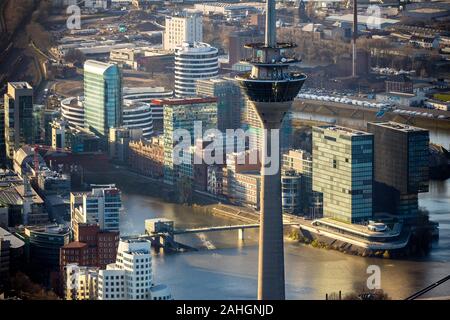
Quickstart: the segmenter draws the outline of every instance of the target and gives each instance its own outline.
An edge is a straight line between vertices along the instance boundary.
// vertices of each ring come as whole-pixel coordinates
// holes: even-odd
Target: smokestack
[[[275,0],[266,0],[266,16],[265,37],[265,45],[269,47],[276,47],[277,42],[276,41],[276,15]]]
[[[358,30],[357,11],[357,0],[353,0],[353,30],[352,49],[352,77],[356,77],[357,76],[356,67],[356,42],[358,35]]]

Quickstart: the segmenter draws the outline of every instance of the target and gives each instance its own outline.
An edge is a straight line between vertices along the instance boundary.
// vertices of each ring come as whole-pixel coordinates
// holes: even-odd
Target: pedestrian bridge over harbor
[[[243,241],[244,237],[244,230],[247,229],[259,228],[261,226],[258,224],[243,224],[239,225],[216,226],[210,227],[204,227],[188,229],[174,229],[172,232],[173,235],[187,234],[194,233],[203,233],[208,232],[225,231],[238,230],[238,238]],[[299,225],[299,223],[286,222],[282,225],[286,226]]]

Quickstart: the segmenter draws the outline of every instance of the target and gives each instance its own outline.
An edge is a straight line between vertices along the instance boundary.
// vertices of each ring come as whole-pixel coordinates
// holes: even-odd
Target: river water
[[[369,265],[378,265],[381,270],[381,288],[394,299],[402,299],[429,285],[450,273],[450,179],[445,181],[430,181],[430,192],[420,195],[419,205],[429,211],[431,220],[440,222],[440,236],[429,255],[420,258],[405,260],[390,260],[352,256],[335,251],[315,248],[290,241],[285,241],[286,295],[287,299],[325,299],[325,294],[342,290],[343,294],[361,290],[365,288],[368,275],[366,271]],[[202,234],[177,236],[178,241],[196,247],[200,251],[174,254],[156,253],[153,259],[155,282],[169,285],[173,294],[176,299],[255,299],[257,290],[257,244],[258,230],[246,230],[244,240],[238,240],[237,231],[215,232]],[[124,213],[122,217],[121,230],[122,235],[144,233],[144,220],[148,218],[163,217],[174,220],[177,228],[234,224],[234,222],[224,218],[207,214],[189,207],[166,203],[151,197],[130,193],[123,189]],[[431,140],[448,146],[450,142],[450,134],[445,132],[430,132]],[[423,297],[450,295],[450,283],[433,290]]]

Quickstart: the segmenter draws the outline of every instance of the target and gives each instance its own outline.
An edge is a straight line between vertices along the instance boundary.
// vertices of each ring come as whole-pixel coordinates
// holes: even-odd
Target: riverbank
[[[316,226],[312,226],[311,221],[297,216],[284,214],[284,222],[299,224],[295,226],[285,226],[284,231],[286,239],[302,243],[317,248],[335,250],[343,253],[365,257],[400,258],[425,255],[431,247],[432,230],[431,225],[423,228],[416,228],[407,234],[403,234],[401,238],[391,243],[387,242],[374,242],[356,237],[348,236]],[[116,166],[111,166],[111,171],[99,172],[85,172],[85,178],[88,183],[99,184],[106,184],[115,183],[117,187],[125,192],[157,198],[167,203],[176,204],[188,208],[193,212],[197,214],[218,216],[240,224],[252,224],[259,223],[259,213],[252,209],[218,202],[215,198],[196,192],[191,205],[181,205],[174,200],[172,189],[161,181],[129,171],[126,167]]]

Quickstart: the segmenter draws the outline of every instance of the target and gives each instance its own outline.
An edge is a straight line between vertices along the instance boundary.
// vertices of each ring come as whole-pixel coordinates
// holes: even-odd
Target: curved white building
[[[156,99],[160,99],[169,98],[173,97],[173,90],[167,90],[163,87],[124,87],[123,90],[123,98],[125,104],[134,101],[143,102],[151,104],[152,114],[153,121],[161,122],[162,127],[163,113],[163,107],[159,105],[152,104],[152,100]]]
[[[192,44],[186,42],[175,50],[175,95],[179,97],[196,95],[196,80],[203,79],[208,79],[215,78],[218,74],[219,67],[218,62],[218,50],[208,44],[200,42],[196,42]]]
[[[136,101],[150,103],[154,99],[170,98],[174,95],[172,90],[167,90],[163,87],[123,87],[123,98],[124,102],[131,101]]]
[[[98,280],[98,300],[174,300],[168,288],[164,285],[154,285],[153,280],[151,241],[137,238],[121,238],[119,243],[116,262],[108,265],[105,269],[99,271]]]
[[[153,133],[153,125],[152,112],[151,105],[147,103],[141,102],[130,101],[126,101],[123,106],[122,112],[123,112],[122,118],[123,126],[129,129],[142,129],[144,138],[149,139]]]
[[[61,101],[61,114],[63,119],[67,121],[69,128],[74,128],[75,126],[84,127],[85,125],[84,97],[70,97],[65,99]]]

